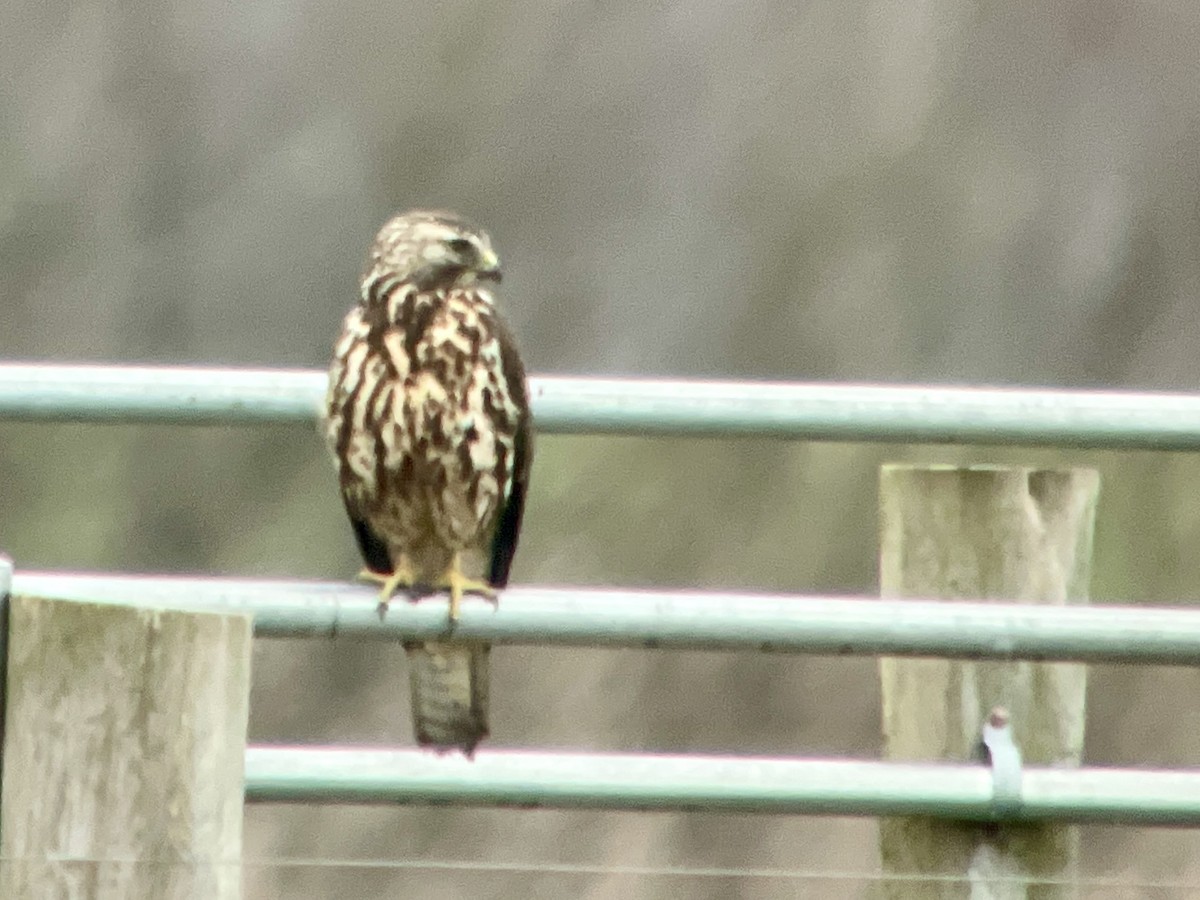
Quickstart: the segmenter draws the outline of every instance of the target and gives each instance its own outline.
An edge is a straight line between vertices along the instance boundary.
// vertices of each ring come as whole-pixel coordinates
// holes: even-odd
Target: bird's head
[[[473,284],[480,281],[499,281],[501,276],[499,259],[486,233],[455,214],[442,211],[414,210],[395,217],[383,226],[372,245],[367,273],[364,282],[364,298],[371,281],[390,288],[393,284],[408,283],[420,290],[445,289]]]

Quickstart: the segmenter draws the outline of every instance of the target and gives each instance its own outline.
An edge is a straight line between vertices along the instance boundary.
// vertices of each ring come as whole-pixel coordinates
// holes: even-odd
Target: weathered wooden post
[[[881,470],[880,593],[889,598],[971,599],[1053,604],[1087,603],[1095,511],[1099,486],[1098,473],[1090,469],[1039,470],[1017,467],[889,466]],[[1085,722],[1086,666],[1074,664],[888,659],[880,660],[885,758],[897,760],[968,760],[979,742],[981,725],[993,707],[1006,706],[1026,764],[1079,765]],[[919,818],[898,818],[881,822],[880,843],[888,898],[1058,898],[1074,896],[1079,834],[1073,826],[970,824]],[[888,881],[887,874],[910,876]]]
[[[0,898],[58,897],[225,900],[239,897],[244,757],[247,725],[251,627],[247,616],[149,610],[19,596],[7,601],[7,648],[0,818]]]

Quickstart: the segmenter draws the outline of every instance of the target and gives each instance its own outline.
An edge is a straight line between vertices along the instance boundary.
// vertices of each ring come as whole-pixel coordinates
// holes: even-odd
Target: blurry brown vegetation
[[[15,0],[0,33],[0,356],[7,358],[324,366],[374,228],[395,209],[432,203],[468,213],[492,231],[507,263],[502,296],[533,371],[1197,389],[1200,372],[1200,91],[1200,8],[1186,2],[844,3],[393,3],[39,2]],[[1104,475],[1093,597],[1175,603],[1200,595],[1200,458],[1188,455],[562,438],[541,440],[516,581],[863,592],[874,590],[876,465],[887,459],[1098,465]],[[259,807],[246,820],[247,896],[727,897],[862,896],[877,865],[874,822],[721,816]],[[0,545],[23,566],[345,578],[358,563],[316,429],[188,429],[0,425]],[[878,699],[873,661],[699,654],[502,649],[493,654],[496,745],[874,755],[878,749]],[[251,732],[255,741],[409,742],[405,671],[398,648],[344,641],[258,644]],[[1093,671],[1087,757],[1097,763],[1192,765],[1200,756],[1195,671],[1112,667]],[[1085,832],[1088,876],[1200,883],[1200,835],[1096,828]],[[687,877],[496,870],[278,868],[277,856],[600,866],[786,868],[851,878]]]

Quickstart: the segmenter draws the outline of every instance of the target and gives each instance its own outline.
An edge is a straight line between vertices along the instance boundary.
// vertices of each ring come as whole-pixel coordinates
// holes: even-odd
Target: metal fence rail
[[[1200,609],[1099,606],[1052,606],[731,593],[516,587],[506,590],[498,606],[467,598],[455,636],[496,642],[549,645],[712,649],[855,655],[918,655],[961,658],[1200,664]],[[392,640],[444,636],[447,612],[444,598],[430,598],[414,603],[396,600],[383,620],[379,619],[374,588],[331,582],[20,572],[13,575],[13,593],[156,608],[245,611],[253,614],[256,634],[263,637],[323,637],[345,635]]]
[[[914,442],[1200,451],[1200,395],[1157,393],[629,379],[545,376],[531,378],[532,400],[539,430],[551,434],[614,434],[672,436],[762,436],[813,440]],[[0,418],[35,421],[146,422],[197,424],[237,424],[305,422],[315,419],[327,381],[322,371],[160,367],[0,364]]]
[[[251,802],[321,802],[470,805],[625,810],[705,810],[822,815],[923,815],[951,819],[1095,822],[1200,827],[1200,770],[1018,768],[1016,793],[1008,771],[1003,792],[991,768],[982,764],[911,764],[871,761],[689,755],[520,752],[482,748],[473,760],[412,749],[251,746],[246,750],[245,799]],[[460,636],[545,643],[776,649],[802,652],[904,653],[1183,662],[1200,656],[1200,610],[1010,606],[979,603],[687,593],[513,589],[496,611],[482,601],[465,605]],[[390,638],[436,635],[445,623],[445,602],[398,603],[381,623],[370,588],[331,583],[16,572],[11,579],[12,593],[157,607],[251,612],[259,636],[314,636],[344,634]]]
[[[481,749],[473,760],[407,749],[252,746],[246,749],[245,799],[254,802],[435,803],[560,808],[725,811],[883,816],[922,815],[955,819],[1050,820],[1200,826],[1200,771],[1028,768],[1019,772],[1019,793],[1005,789],[982,764],[906,764],[872,761],[638,754],[564,754]],[[1200,664],[1200,608],[1072,607],[703,592],[512,588],[496,609],[482,601],[465,603],[455,636],[492,642],[998,659]],[[530,379],[538,428],[545,433],[772,437],[817,440],[932,442],[1200,451],[1200,395],[543,377]],[[312,423],[319,408],[326,376],[320,371],[0,364],[0,420],[220,424]],[[342,583],[16,571],[12,593],[159,608],[244,611],[252,614],[258,637],[428,638],[445,634],[446,601],[396,602],[381,621],[372,588]]]
[[[631,754],[569,754],[483,750],[472,761],[456,755],[441,757],[415,749],[375,750],[341,748],[258,746],[246,750],[246,800],[252,802],[316,802],[445,804],[622,810],[688,810],[880,816],[917,815],[954,819],[1029,821],[1038,820],[1200,826],[1200,772],[1106,768],[1075,769],[1030,767],[1022,772],[1020,797],[998,806],[990,770],[982,765],[888,763],[871,761]]]

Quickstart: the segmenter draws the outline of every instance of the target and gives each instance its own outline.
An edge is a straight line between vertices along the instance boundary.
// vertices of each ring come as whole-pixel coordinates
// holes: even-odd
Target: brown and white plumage
[[[532,430],[524,371],[510,332],[496,311],[492,285],[500,280],[499,262],[486,234],[450,212],[414,211],[392,218],[377,235],[362,282],[360,302],[347,316],[334,353],[325,410],[325,433],[337,467],[343,500],[368,570],[363,575],[382,584],[381,613],[396,589],[449,590],[451,629],[464,592],[487,593],[506,585],[519,534],[532,448]],[[415,732],[420,744],[470,753],[487,733],[488,645],[444,642],[408,643]]]

